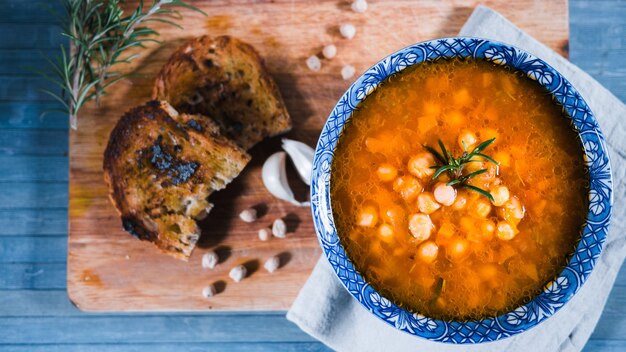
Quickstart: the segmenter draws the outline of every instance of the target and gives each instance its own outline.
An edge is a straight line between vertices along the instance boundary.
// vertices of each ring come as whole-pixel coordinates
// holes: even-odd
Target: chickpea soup
[[[448,59],[420,64],[388,78],[358,106],[340,137],[332,165],[331,188],[332,209],[340,238],[356,268],[375,289],[403,308],[435,318],[449,320],[471,320],[502,314],[530,301],[564,268],[579,239],[587,208],[588,179],[579,138],[564,115],[562,109],[540,85],[514,70],[481,60],[469,59]]]

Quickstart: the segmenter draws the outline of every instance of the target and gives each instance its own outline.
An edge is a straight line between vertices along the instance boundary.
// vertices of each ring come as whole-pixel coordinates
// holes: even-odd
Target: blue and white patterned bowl
[[[428,41],[410,46],[388,56],[369,69],[352,84],[333,109],[322,131],[316,148],[312,172],[311,199],[312,212],[317,235],[323,250],[335,273],[351,295],[373,314],[401,331],[435,341],[457,344],[469,344],[499,340],[525,331],[539,324],[564,306],[581,287],[593,269],[606,237],[611,213],[612,201],[612,182],[610,165],[604,138],[590,109],[581,96],[564,77],[542,60],[510,45],[478,38],[455,37]],[[438,320],[404,310],[380,294],[368,284],[352,264],[340,242],[334,222],[330,195],[331,169],[334,151],[339,137],[346,122],[359,103],[389,76],[410,66],[443,57],[470,57],[484,59],[498,64],[515,68],[545,87],[562,106],[573,122],[574,127],[581,138],[590,178],[589,208],[581,239],[569,263],[556,279],[545,286],[543,292],[530,302],[506,314],[478,321],[455,322]]]

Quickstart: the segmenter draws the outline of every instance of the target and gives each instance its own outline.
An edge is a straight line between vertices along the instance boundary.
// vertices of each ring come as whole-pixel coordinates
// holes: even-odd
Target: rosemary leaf
[[[120,80],[130,76],[124,72],[110,70],[114,65],[131,63],[139,54],[127,55],[127,50],[134,48],[143,48],[145,43],[160,43],[154,38],[160,34],[148,25],[158,22],[181,28],[175,21],[182,18],[175,7],[186,8],[207,15],[203,11],[180,0],[152,0],[144,7],[144,1],[140,0],[136,8],[128,12],[123,10],[121,6],[122,0],[62,0],[64,13],[61,17],[62,35],[69,39],[69,52],[61,45],[61,52],[55,60],[49,60],[50,66],[49,72],[37,72],[45,79],[59,86],[59,92],[45,91],[61,103],[70,120],[70,126],[76,130],[79,111],[88,101],[95,100],[97,104],[101,97],[107,95],[107,89]]]
[[[435,158],[439,160],[442,164],[446,164],[448,163],[447,158],[444,158],[438,151],[433,148],[429,146],[424,146],[425,149],[435,156]],[[436,169],[436,166],[435,167]]]
[[[438,141],[438,143],[443,154],[445,159],[444,160],[443,162],[447,164],[448,162],[449,164],[449,160],[451,157],[450,153],[446,150],[445,146],[441,140],[440,138]]]
[[[482,169],[475,171],[461,177],[458,179],[462,182],[469,180],[471,178],[484,173],[488,171],[487,169]]]
[[[462,183],[461,186],[462,187],[476,192],[487,197],[490,201],[494,201],[494,199],[492,195],[487,191],[475,186],[464,183]]]
[[[482,151],[495,142],[494,138],[481,143],[469,153],[464,143],[463,144],[464,151],[460,157],[456,158],[450,153],[441,140],[437,140],[442,153],[429,146],[424,146],[425,149],[434,155],[440,165],[434,165],[429,167],[436,170],[432,177],[435,180],[444,173],[447,173],[450,180],[445,184],[452,186],[464,188],[480,193],[493,201],[492,195],[487,191],[467,183],[472,178],[484,173],[488,172],[488,169],[482,169],[472,172],[464,174],[464,170],[466,165],[473,162],[481,162],[473,157],[480,157],[499,166],[499,164],[496,160],[486,155],[481,153]]]
[[[499,162],[492,158],[484,154],[480,153],[476,153],[473,155],[481,157],[490,162],[496,165],[499,165]]]
[[[492,138],[481,143],[473,149],[473,151],[469,154],[476,155],[476,153],[478,153],[482,152],[482,151],[494,142],[495,142],[496,138]]]

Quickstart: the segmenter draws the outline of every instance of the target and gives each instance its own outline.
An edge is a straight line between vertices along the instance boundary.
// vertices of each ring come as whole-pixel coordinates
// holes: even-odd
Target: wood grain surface
[[[278,84],[294,122],[294,129],[288,136],[314,146],[323,123],[336,101],[351,82],[342,80],[340,72],[344,64],[354,65],[358,74],[385,56],[403,47],[422,40],[455,35],[478,2],[474,1],[370,1],[368,12],[361,14],[352,12],[347,1],[194,1],[194,5],[203,9],[209,16],[184,11],[183,30],[170,27],[160,28],[164,45],[150,48],[128,69],[137,75],[116,85],[99,107],[90,105],[81,112],[78,130],[70,132],[69,227],[67,289],[73,303],[85,311],[131,311],[284,310],[288,308],[321,253],[314,232],[309,209],[295,207],[272,197],[262,185],[260,169],[266,157],[279,149],[280,138],[264,141],[252,150],[253,159],[238,179],[222,191],[211,196],[215,208],[202,224],[203,233],[199,246],[188,262],[179,261],[159,252],[152,244],[136,240],[122,230],[119,218],[107,197],[107,190],[102,178],[102,155],[111,129],[125,111],[148,100],[154,76],[170,55],[186,38],[207,34],[214,35],[227,34],[236,36],[254,45],[265,59],[268,68]],[[502,13],[522,29],[562,54],[568,55],[568,20],[566,0],[549,1],[522,0],[513,2],[481,2]],[[278,218],[284,218],[290,231],[286,239],[258,240],[257,231]],[[338,55],[332,60],[323,60],[320,72],[309,71],[304,63],[308,56],[319,54],[323,45],[330,43],[337,45]],[[201,256],[209,248],[219,252],[224,261],[214,270],[202,270]],[[236,264],[245,264],[251,273],[244,281],[235,284],[228,277],[228,271]],[[256,223],[248,224],[238,219],[239,212],[254,205],[262,215]],[[264,260],[273,255],[281,255],[282,268],[270,275],[262,267]],[[358,30],[353,40],[341,39],[338,28],[341,23],[353,23]],[[300,199],[307,198],[308,189],[291,171],[292,186]],[[215,282],[220,293],[208,301],[201,296],[202,287]]]

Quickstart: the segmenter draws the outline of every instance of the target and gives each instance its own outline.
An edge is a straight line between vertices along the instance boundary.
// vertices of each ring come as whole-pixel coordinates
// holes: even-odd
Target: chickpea
[[[509,223],[504,221],[499,221],[497,227],[497,237],[502,240],[508,241],[514,238],[518,232],[518,230],[513,226]]]
[[[398,178],[394,181],[393,186],[394,191],[398,192],[406,201],[413,201],[418,195],[421,191],[422,187],[418,180],[415,177],[406,175]]]
[[[469,173],[477,171],[478,171],[485,168],[485,163],[478,160],[483,160],[476,158],[472,158],[473,161],[468,163],[463,169]]]
[[[432,176],[434,174],[435,170],[430,167],[436,164],[433,155],[427,152],[423,152],[412,157],[409,161],[407,167],[410,173],[414,175],[419,178],[424,178]]]
[[[471,151],[472,147],[478,142],[478,139],[476,135],[472,132],[468,130],[463,130],[460,134],[458,138],[458,143],[460,147],[464,150],[466,150]]]
[[[387,224],[381,224],[378,229],[378,232],[381,237],[384,241],[389,241],[393,238],[394,232],[393,228],[391,225]]]
[[[517,225],[523,218],[525,214],[525,209],[517,197],[514,196],[509,198],[509,199],[502,207],[498,209],[498,213],[501,218],[513,224]]]
[[[497,186],[491,187],[490,192],[493,198],[492,204],[499,207],[504,205],[509,199],[510,195],[509,191],[507,187],[503,185],[499,185]]]
[[[440,208],[441,206],[436,200],[434,195],[429,192],[423,192],[418,196],[418,200],[417,202],[419,211],[426,214],[431,214]]]
[[[393,165],[386,163],[384,163],[379,166],[377,170],[377,174],[380,180],[384,182],[389,182],[395,179],[397,175],[397,170]]]
[[[481,223],[480,228],[483,240],[487,240],[485,241],[491,240],[496,229],[496,225],[494,221],[490,220],[486,220],[482,222]]]
[[[490,213],[492,208],[489,200],[485,197],[481,197],[472,202],[471,205],[471,210],[474,215],[481,218],[486,218],[489,214]]]
[[[493,221],[489,220],[479,220],[475,225],[475,226],[468,234],[467,239],[473,242],[479,243],[481,242],[490,241],[493,237],[494,233],[496,229],[496,225]]]
[[[375,226],[378,220],[378,211],[375,206],[371,205],[366,205],[359,211],[357,219],[357,225],[365,227],[371,227]]]
[[[452,205],[452,208],[456,210],[460,210],[464,209],[468,202],[468,198],[466,194],[464,193],[458,192],[455,201]]]
[[[397,205],[392,205],[382,211],[381,214],[382,219],[386,222],[392,224],[393,226],[397,226],[403,222],[405,218],[405,214],[404,210],[401,206]]]
[[[421,244],[418,249],[418,255],[421,260],[427,263],[431,263],[437,258],[438,252],[439,247],[434,242],[429,240]]]
[[[409,231],[417,240],[422,241],[427,240],[430,236],[434,226],[429,216],[425,214],[413,214],[409,220]]]
[[[449,186],[443,183],[439,183],[435,185],[433,193],[435,200],[445,206],[450,206],[455,202],[456,196],[456,190],[451,186]]]
[[[446,248],[446,252],[451,259],[456,261],[462,259],[467,255],[468,255],[469,243],[466,239],[458,237],[452,240]]]

